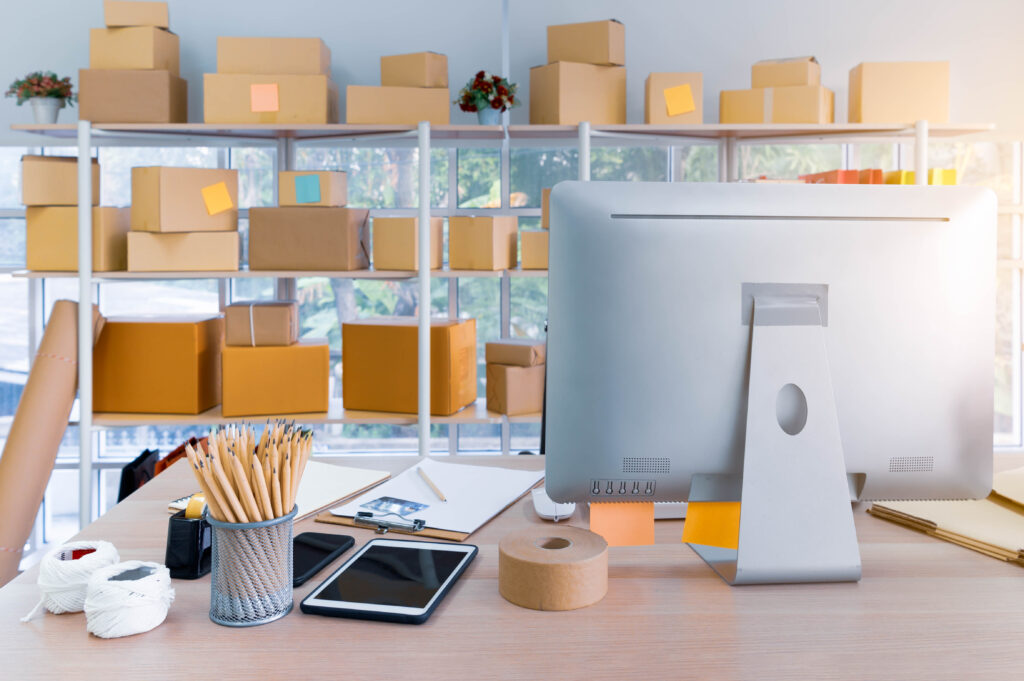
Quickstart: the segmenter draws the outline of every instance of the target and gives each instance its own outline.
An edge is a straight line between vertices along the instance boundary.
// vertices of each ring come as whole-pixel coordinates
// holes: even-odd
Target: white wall
[[[717,91],[749,86],[749,65],[760,58],[814,54],[822,64],[824,84],[836,91],[837,121],[845,120],[847,71],[861,60],[950,59],[952,77],[952,121],[965,123],[996,122],[1001,131],[1024,133],[1024,7],[1022,0],[709,0],[700,3],[669,0],[511,0],[511,78],[521,84],[521,95],[528,97],[529,67],[546,61],[545,25],[613,17],[625,22],[627,33],[629,122],[643,121],[643,80],[650,71],[698,70],[704,72],[705,122],[717,121]],[[500,0],[199,0],[170,0],[171,28],[180,35],[182,76],[189,80],[190,120],[202,120],[202,73],[216,70],[216,35],[321,36],[332,50],[334,80],[340,85],[378,83],[380,55],[431,49],[448,55],[453,100],[458,87],[480,68],[496,71],[500,68]],[[77,69],[88,65],[88,28],[102,26],[102,0],[4,0],[0,16],[6,29],[0,45],[3,85],[32,69],[49,68],[77,79]],[[0,142],[34,139],[11,134],[9,123],[31,121],[28,105],[18,108],[11,98],[0,103]],[[513,122],[527,122],[526,105],[513,113]],[[473,118],[453,108],[453,122],[469,122]],[[63,122],[73,120],[63,111]]]

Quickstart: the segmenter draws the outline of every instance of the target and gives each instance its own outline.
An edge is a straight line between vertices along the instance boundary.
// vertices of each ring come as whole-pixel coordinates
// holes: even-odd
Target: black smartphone
[[[306,532],[293,537],[293,586],[298,587],[307,581],[354,545],[354,540],[352,536],[327,533]]]

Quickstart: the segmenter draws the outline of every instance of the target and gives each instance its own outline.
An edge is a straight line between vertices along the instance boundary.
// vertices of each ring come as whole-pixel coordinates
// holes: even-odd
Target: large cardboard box
[[[238,171],[230,169],[152,166],[140,166],[131,168],[132,201],[131,210],[131,226],[134,231],[165,232],[237,231]]]
[[[217,37],[217,73],[224,74],[317,74],[329,75],[331,71],[331,54],[329,49],[320,38]]]
[[[286,346],[264,346],[250,347],[228,346],[223,347],[223,390],[222,413],[224,417],[254,416],[309,413],[323,413],[328,411],[330,365],[329,346],[325,340],[316,341],[309,340]]]
[[[339,207],[315,207],[296,206],[251,208],[249,215],[249,270],[348,271],[369,268],[370,231],[368,224],[368,210]]]
[[[530,124],[543,124],[576,125],[583,120],[596,125],[626,124],[626,69],[619,66],[601,66],[563,61],[556,63],[530,68]]]
[[[95,28],[90,30],[90,69],[154,70],[166,70],[175,76],[179,76],[179,37],[167,30],[149,26],[118,28]]]
[[[346,409],[416,413],[418,408],[418,330],[416,317],[371,318],[342,324],[343,380],[343,401]],[[450,415],[475,401],[477,389],[476,326],[475,320],[436,319],[431,321],[430,360],[431,383],[430,410],[433,415]]]
[[[338,86],[325,74],[264,74],[206,73],[204,77],[204,119],[206,123],[248,124],[265,123],[288,124],[321,124],[338,123]],[[266,101],[259,99],[268,89],[271,94]]]
[[[600,65],[625,65],[625,30],[623,24],[615,20],[599,21],[547,26],[547,47],[548,63],[563,62],[573,62]]]
[[[96,123],[187,123],[188,98],[186,81],[165,70],[110,70],[80,69],[79,74],[79,118]]]
[[[375,217],[373,221],[373,262],[375,270],[417,270],[419,259],[419,242],[418,217]],[[431,217],[430,222],[430,269],[441,269],[443,261],[443,217]]]
[[[505,340],[489,342],[485,344],[485,361],[489,364],[500,364],[518,366],[534,366],[545,363],[546,357],[546,341],[537,339],[505,339]]]
[[[548,270],[548,256],[549,232],[543,231],[524,231],[520,232],[521,246],[521,269],[526,270]]]
[[[229,346],[275,346],[290,345],[296,342],[299,336],[299,313],[297,301],[274,300],[270,301],[249,301],[233,303],[225,308],[225,344]]]
[[[947,123],[949,119],[950,93],[948,61],[928,62],[864,62],[851,69],[849,76],[848,111],[848,121],[852,123],[910,123],[919,120],[927,120],[932,123]]]
[[[488,363],[486,367],[486,394],[488,411],[511,415],[540,413],[543,409],[544,383],[546,366],[542,364],[528,367]]]
[[[350,124],[374,124],[415,125],[422,121],[427,121],[432,125],[447,125],[450,121],[451,102],[448,88],[440,88],[363,86],[349,85],[346,91],[346,122]]]
[[[127,234],[127,259],[128,271],[143,272],[235,271],[239,269],[239,232],[209,232],[153,233],[132,231]]]
[[[347,202],[347,174],[343,171],[279,171],[278,204],[282,206],[305,206],[338,207],[345,206]]]
[[[477,217],[454,216],[449,219],[449,268],[453,270],[492,270],[514,269],[517,263],[517,218],[512,216]]]
[[[819,86],[795,86],[791,87],[763,88],[743,90],[723,90],[720,95],[720,124],[773,123],[812,124],[832,123],[834,119],[834,96],[832,90]]]
[[[95,346],[93,357],[93,408],[97,412],[197,414],[219,404],[221,395],[221,348],[223,337],[223,319],[219,316],[189,316],[108,318]]]
[[[104,14],[105,26],[110,27],[153,26],[165,29],[169,28],[169,15],[167,2],[116,0],[104,0]]]
[[[809,85],[816,86],[821,84],[821,67],[814,56],[763,60],[755,63],[752,67],[751,74],[751,88],[762,88]]]
[[[657,125],[673,124],[694,125],[703,123],[703,111],[702,72],[657,72],[649,74],[645,82],[645,123]]]
[[[26,266],[28,270],[51,271],[78,271],[78,208],[70,206],[33,206],[27,208],[25,213],[26,233]],[[122,271],[127,267],[126,235],[129,229],[129,208],[94,207],[92,214],[92,269],[97,272]]]
[[[380,57],[381,81],[381,86],[435,88],[448,88],[448,67],[446,55],[433,52],[418,52],[409,54],[386,56]]]
[[[22,203],[27,206],[78,206],[78,179],[77,156],[51,156],[23,155],[21,162]],[[92,159],[91,173],[92,205],[98,205],[100,194],[100,167],[97,159]]]

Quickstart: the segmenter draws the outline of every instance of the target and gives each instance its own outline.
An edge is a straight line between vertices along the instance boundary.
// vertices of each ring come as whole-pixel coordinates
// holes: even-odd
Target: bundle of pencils
[[[311,452],[312,431],[296,428],[294,423],[267,422],[258,442],[253,428],[248,425],[222,427],[210,433],[206,453],[186,445],[186,452],[213,518],[223,522],[242,523],[266,521],[286,515],[293,509],[298,486]]]

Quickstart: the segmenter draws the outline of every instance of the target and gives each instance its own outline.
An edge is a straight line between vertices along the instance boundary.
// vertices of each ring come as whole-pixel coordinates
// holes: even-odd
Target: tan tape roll
[[[521,607],[552,611],[570,610],[589,606],[601,600],[607,592],[608,572],[607,543],[601,536],[584,529],[567,526],[539,525],[507,535],[499,542],[498,589],[505,599]]]

